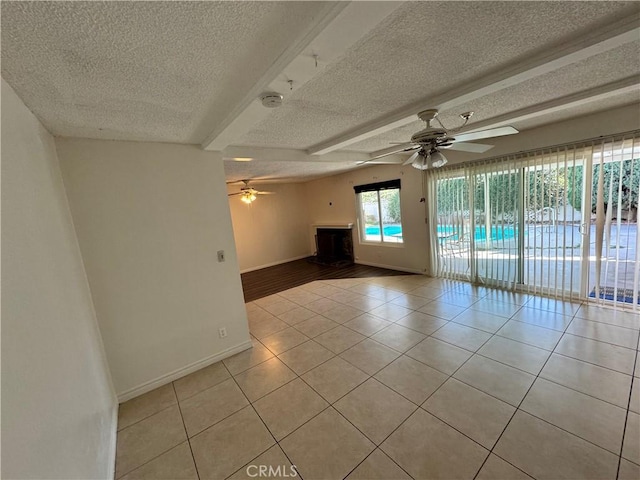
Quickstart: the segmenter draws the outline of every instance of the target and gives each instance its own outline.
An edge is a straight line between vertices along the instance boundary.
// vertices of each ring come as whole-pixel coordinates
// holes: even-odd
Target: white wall
[[[405,167],[393,165],[381,165],[361,169],[305,183],[308,200],[308,206],[310,223],[353,223],[354,251],[356,262],[419,273],[424,272],[427,267],[428,253],[424,203],[420,203],[422,192],[421,172],[409,166]],[[356,199],[353,187],[357,185],[379,182],[401,178],[400,201],[404,243],[399,246],[360,244],[357,226]]]
[[[58,138],[56,144],[64,179],[110,368],[116,390],[121,401],[135,396],[250,346],[249,334],[225,185],[222,159],[217,153],[201,151],[197,146]],[[216,255],[217,250],[226,251],[226,262],[218,263]],[[221,340],[217,334],[220,327],[226,327],[229,336]]]
[[[241,272],[249,271],[308,256],[313,253],[309,245],[310,226],[307,205],[307,192],[305,184],[265,184],[251,183],[251,186],[259,190],[274,192],[274,195],[259,195],[256,201],[248,205],[241,201],[238,195],[229,197],[229,202],[239,263]],[[230,185],[228,189],[229,193],[238,192],[241,185]]]
[[[2,420],[2,478],[73,478],[112,478],[115,454],[116,400],[111,386],[85,273],[61,177],[53,139],[17,96],[10,86],[2,79]]]

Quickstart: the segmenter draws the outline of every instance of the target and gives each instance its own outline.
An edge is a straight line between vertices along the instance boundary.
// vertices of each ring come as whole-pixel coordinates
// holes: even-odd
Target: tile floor
[[[467,284],[416,276],[318,281],[246,304],[254,347],[121,405],[117,449],[116,478],[224,479],[259,478],[261,464],[272,477],[291,478],[293,463],[302,479],[610,479],[640,479],[640,366],[637,361],[640,318],[635,314],[476,287]]]

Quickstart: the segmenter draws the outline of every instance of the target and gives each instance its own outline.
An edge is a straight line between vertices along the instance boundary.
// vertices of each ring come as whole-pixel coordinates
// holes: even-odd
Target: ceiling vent
[[[262,103],[264,107],[271,108],[276,108],[281,106],[283,99],[283,95],[275,92],[269,92],[267,93],[263,93],[260,97]]]

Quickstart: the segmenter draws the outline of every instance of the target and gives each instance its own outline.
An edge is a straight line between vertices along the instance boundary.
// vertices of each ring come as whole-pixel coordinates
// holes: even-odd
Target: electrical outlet
[[[225,338],[227,337],[227,333],[226,328],[223,327],[219,329],[219,337],[221,338]]]
[[[217,256],[218,262],[224,262],[225,260],[225,254],[224,250],[221,250],[217,251]]]

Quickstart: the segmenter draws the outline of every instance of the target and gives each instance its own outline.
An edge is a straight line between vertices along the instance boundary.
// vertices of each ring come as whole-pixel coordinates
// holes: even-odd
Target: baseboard
[[[312,253],[308,253],[303,255],[287,259],[277,261],[262,265],[241,270],[240,272],[241,274],[246,273],[257,270],[286,263],[297,260],[303,259],[308,257],[312,255]]]
[[[112,422],[110,436],[110,441],[108,459],[109,463],[107,479],[115,479],[116,450],[117,444],[118,420],[118,405],[117,401],[112,409]]]
[[[376,263],[358,260],[354,261],[357,264],[376,267],[405,272],[409,273],[420,274],[426,274],[418,269],[412,269],[408,268]]]
[[[207,366],[222,360],[252,347],[251,339],[218,353],[205,358],[161,376],[155,379],[128,390],[117,394],[118,402],[121,403],[155,389],[196,371]]]

